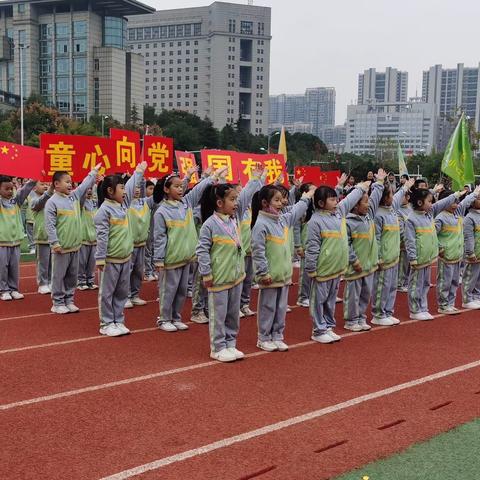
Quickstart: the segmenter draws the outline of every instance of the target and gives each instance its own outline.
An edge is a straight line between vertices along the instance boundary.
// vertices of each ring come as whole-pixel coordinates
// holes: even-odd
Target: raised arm
[[[346,217],[349,212],[354,208],[361,199],[366,192],[366,188],[363,184],[359,184],[354,188],[352,192],[347,195],[343,200],[338,203],[336,210],[338,214],[342,217]]]
[[[395,194],[393,198],[392,207],[395,212],[399,212],[400,208],[401,208],[406,191],[405,188],[401,187]]]
[[[266,172],[257,171],[259,172],[254,172],[254,174],[250,180],[242,190],[238,198],[238,207],[237,216],[239,219],[243,219],[244,214],[250,206],[254,194],[262,188],[265,183],[266,176]]]
[[[379,206],[382,195],[383,195],[384,185],[383,181],[376,181],[372,186],[372,190],[369,199],[369,212],[370,218],[374,218]]]
[[[106,261],[108,247],[108,243],[110,224],[110,217],[107,210],[108,209],[100,208],[97,212],[94,218],[95,228],[96,228],[97,244],[95,255],[96,263],[97,266],[102,267],[105,265]]]
[[[439,213],[447,208],[452,205],[459,196],[458,192],[455,193],[443,199],[436,202],[432,207],[432,214],[435,218]]]
[[[192,209],[196,207],[200,201],[205,190],[209,185],[213,184],[215,180],[214,176],[210,176],[203,179],[195,185],[189,193],[185,195],[183,199],[187,206]]]
[[[465,197],[463,201],[459,204],[455,212],[456,216],[465,216],[467,210],[475,200],[479,197],[480,193],[480,187],[477,187],[474,192]]]
[[[37,212],[39,212],[43,210],[48,200],[52,197],[52,193],[50,189],[46,191],[45,190],[44,194],[37,198],[33,199],[31,203],[31,207],[32,211]]]
[[[36,186],[37,182],[36,180],[29,180],[24,186],[17,191],[17,193],[15,197],[15,202],[20,208],[25,201],[35,186]]]

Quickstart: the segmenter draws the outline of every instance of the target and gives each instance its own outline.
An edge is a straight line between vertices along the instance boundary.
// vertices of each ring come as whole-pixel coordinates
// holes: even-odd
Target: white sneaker
[[[12,301],[13,299],[10,293],[9,292],[5,292],[0,295],[0,300],[5,301]]]
[[[180,331],[184,331],[189,329],[188,325],[180,321],[174,321],[172,323],[175,328]]]
[[[256,290],[258,290],[259,289],[259,285],[257,284],[253,284],[251,288],[251,289]]]
[[[257,341],[257,347],[265,351],[270,352],[276,351],[278,348],[276,344],[274,342],[270,341]]]
[[[69,314],[70,312],[70,310],[65,306],[63,305],[55,306],[56,305],[52,306],[51,311],[52,313],[61,314]]]
[[[200,312],[191,316],[191,321],[198,324],[205,324],[209,323],[209,320],[204,313],[205,312]]]
[[[480,302],[476,301],[470,301],[472,302],[464,303],[462,304],[462,308],[466,309],[475,310],[480,309]]]
[[[293,261],[292,267],[298,269],[302,266],[301,265],[300,261],[295,261],[294,263]]]
[[[123,335],[127,335],[131,333],[129,329],[124,325],[126,324],[121,323],[117,323],[115,324],[117,328],[122,334]]]
[[[118,327],[115,323],[111,323],[100,327],[99,332],[102,336],[103,335],[111,337],[115,337],[120,336],[125,334],[118,328]]]
[[[393,325],[397,325],[400,324],[400,320],[397,318],[393,316],[389,316],[391,317],[388,317],[390,321],[391,321]]]
[[[448,307],[440,308],[438,309],[438,313],[446,315],[456,315],[460,313],[460,312],[456,307],[452,306],[446,306]]]
[[[93,283],[91,284],[87,284],[88,289],[91,290],[98,290],[99,286]]]
[[[145,281],[150,282],[155,281],[156,279],[156,277],[152,274],[145,276],[144,279]]]
[[[244,314],[240,309],[239,314],[239,318],[243,318],[246,316]]]
[[[36,250],[37,249],[33,248],[29,250],[29,254],[31,255],[34,255],[36,252]]]
[[[77,289],[81,291],[87,290],[88,288],[89,287],[85,284],[81,284],[77,286]]]
[[[245,354],[234,347],[228,347],[227,350],[234,355],[237,360],[243,359],[245,356]]]
[[[164,331],[169,332],[176,332],[177,330],[176,326],[171,322],[160,322],[162,323],[158,323],[158,328]]]
[[[139,297],[134,297],[131,299],[131,303],[136,306],[143,306],[147,304],[147,302]]]
[[[309,308],[310,304],[309,303],[309,299],[303,299],[305,300],[300,300],[296,302],[297,306],[302,307]]]
[[[402,287],[398,287],[397,290],[399,292],[404,293],[408,293],[408,287],[404,287],[406,286]]]
[[[12,291],[11,293],[10,291],[10,296],[11,296],[13,300],[20,300],[25,298],[23,294],[22,294],[17,291]]]
[[[314,341],[319,343],[326,344],[334,343],[335,341],[331,335],[327,332],[326,333],[319,335],[314,335],[310,338]]]
[[[232,353],[229,349],[225,348],[218,352],[211,352],[210,357],[221,362],[226,362],[224,363],[236,361],[237,359],[234,353]]]
[[[284,342],[280,340],[277,340],[272,342],[277,348],[280,352],[288,351],[288,345]]]
[[[127,300],[124,307],[126,309],[132,309],[134,306],[131,300],[129,299],[127,299]]]
[[[43,286],[39,286],[38,291],[39,294],[44,295],[49,294],[51,293],[51,289],[46,285],[41,285]]]
[[[188,297],[186,298],[193,298],[193,293],[192,291],[188,291],[186,296]]]
[[[372,324],[382,326],[393,326],[394,324],[391,318],[390,317],[386,317],[380,318],[373,317],[371,321]]]
[[[291,306],[287,305],[286,313],[291,313],[292,311],[292,310]]]
[[[343,301],[343,299],[339,297],[336,297],[336,303],[342,303]]]
[[[372,327],[365,321],[366,322],[359,323],[359,325],[362,329],[363,331],[367,331],[371,330]]]
[[[410,314],[410,318],[413,320],[426,321],[433,320],[434,317],[428,312],[421,312],[419,313],[412,313]]]
[[[363,331],[363,327],[358,324],[353,324],[345,323],[344,328],[344,329],[349,330],[354,332],[358,332]]]
[[[254,311],[252,311],[248,305],[246,305],[241,308],[241,311],[245,317],[248,317],[253,316],[257,313]]]
[[[76,313],[80,311],[80,310],[75,304],[71,303],[71,304],[66,305],[66,307],[69,311],[71,313]]]
[[[332,328],[328,328],[326,333],[336,341],[336,342],[341,340],[341,336],[337,335]]]

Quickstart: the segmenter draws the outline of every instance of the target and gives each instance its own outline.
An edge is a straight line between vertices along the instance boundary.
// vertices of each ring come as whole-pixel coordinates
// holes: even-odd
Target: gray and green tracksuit
[[[260,211],[252,233],[252,257],[257,280],[260,287],[257,317],[259,341],[279,341],[284,339],[285,320],[288,301],[288,292],[292,279],[293,268],[289,233],[296,223],[305,215],[309,200],[301,199],[289,212],[276,215]],[[261,283],[263,278],[270,278],[272,283],[268,286]]]
[[[359,215],[351,213],[347,215],[347,229],[349,245],[349,266],[345,275],[344,306],[344,316],[345,324],[350,326],[357,325],[364,325],[366,321],[366,311],[371,298],[373,285],[374,275],[378,267],[378,245],[376,237],[374,220],[384,188],[383,182],[376,182],[372,186],[367,215]],[[353,268],[359,264],[362,270],[358,272]]]
[[[365,193],[359,186],[339,203],[334,211],[316,210],[308,223],[305,256],[305,270],[311,280],[310,313],[313,324],[313,336],[323,335],[328,329],[336,326],[335,315],[336,300],[341,276],[347,271],[349,254],[346,220],[346,216],[362,197]]]
[[[395,194],[392,206],[380,206],[375,216],[375,222],[376,236],[378,244],[379,268],[374,277],[372,304],[372,312],[374,317],[378,319],[387,318],[393,316],[397,290],[400,249],[401,240],[400,229],[400,223],[397,212],[405,194],[405,190],[402,188]]]
[[[225,348],[235,347],[239,329],[239,315],[243,282],[245,278],[245,249],[242,243],[240,225],[240,219],[244,218],[245,211],[249,208],[253,195],[261,188],[264,183],[263,179],[255,178],[249,181],[238,197],[238,207],[234,218],[214,212],[212,216],[205,221],[200,230],[199,239],[196,251],[198,262],[198,271],[203,280],[212,280],[212,286],[208,290],[210,343],[212,352],[218,352]]]
[[[410,204],[401,205],[396,212],[399,220],[400,228],[400,253],[399,262],[398,277],[397,288],[408,288],[408,283],[410,271],[410,265],[407,254],[405,244],[405,224],[408,217],[411,213],[413,211]]]
[[[311,280],[307,273],[305,269],[305,256],[303,255],[300,259],[299,285],[298,288],[298,302],[306,301],[310,298],[311,286]],[[301,249],[305,252],[308,233],[308,227],[304,220],[300,220],[294,227],[294,237],[295,249]]]
[[[122,204],[112,200],[106,199],[99,208],[94,218],[97,235],[96,262],[97,266],[104,266],[100,274],[100,281],[98,298],[100,326],[105,326],[112,323],[125,324],[124,309],[129,293],[131,268],[130,263],[134,245],[132,232],[129,223],[128,209],[134,197],[136,184],[140,182],[143,174],[137,171],[128,181],[125,186],[125,196]]]
[[[97,210],[96,203],[90,199],[81,200],[82,243],[79,254],[79,264],[78,285],[93,285],[95,277],[95,268],[96,234],[94,219]]]
[[[465,198],[459,205],[454,213],[444,211],[438,214],[435,219],[435,224],[439,247],[439,256],[437,276],[437,299],[439,308],[451,307],[455,305],[456,296],[460,278],[461,264],[464,254],[464,236],[463,229],[464,217],[467,210],[477,197],[476,193],[472,193]]]
[[[428,312],[428,299],[427,299],[431,278],[431,265],[437,261],[439,251],[437,235],[434,220],[435,216],[453,203],[457,197],[455,193],[433,204],[432,209],[428,212],[413,210],[406,221],[405,236],[405,244],[409,261],[411,268],[409,280],[408,295],[410,312],[413,314]]]
[[[158,323],[182,321],[181,313],[186,299],[191,262],[195,261],[195,250],[198,241],[198,237],[193,217],[193,210],[198,204],[206,188],[213,183],[214,177],[208,177],[199,182],[194,188],[179,201],[167,200],[162,201],[155,213],[154,224],[154,262],[156,267],[160,268],[159,281],[159,305],[160,313]]]
[[[34,240],[34,223],[33,212],[31,206],[31,202],[35,195],[37,195],[33,190],[27,198],[26,205],[26,210],[25,217],[26,227],[25,225],[27,235],[28,245],[29,250],[34,248],[35,245]]]
[[[480,302],[480,210],[476,209],[471,209],[464,220],[464,253],[466,264],[462,281],[462,298],[464,304],[476,301]]]
[[[52,196],[48,190],[39,196],[36,192],[32,192],[31,197],[31,206],[34,222],[34,241],[36,245],[37,280],[38,286],[47,286],[51,283],[52,267],[52,256],[47,233],[45,227],[45,206],[47,202]]]
[[[93,187],[98,172],[94,169],[84,180],[79,187],[67,195],[57,192],[47,201],[45,208],[45,226],[51,248],[61,246],[61,253],[52,253],[52,299],[54,306],[65,306],[73,303],[75,290],[77,286],[79,259],[79,251],[81,247],[82,239],[81,216],[80,199],[86,195],[87,190]]]
[[[30,193],[37,183],[36,181],[30,181],[20,188],[12,199],[6,199],[0,196],[0,293],[18,292],[19,286],[20,245],[24,237],[24,232],[21,213],[21,208]]]

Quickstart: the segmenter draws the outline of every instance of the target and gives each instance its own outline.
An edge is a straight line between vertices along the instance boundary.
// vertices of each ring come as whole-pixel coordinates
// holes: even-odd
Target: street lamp
[[[110,117],[107,115],[101,115],[101,124],[102,134],[103,138],[105,135],[105,131],[104,133],[105,127],[105,120],[109,119]]]
[[[280,135],[280,133],[281,132],[278,131],[274,132],[268,136],[267,145],[267,153],[270,153],[270,146],[271,138],[277,135]]]
[[[21,124],[20,128],[21,140],[21,145],[24,145],[24,97],[23,74],[23,56],[24,50],[30,48],[30,46],[26,46],[22,44],[19,44],[19,51],[20,73],[20,120]]]

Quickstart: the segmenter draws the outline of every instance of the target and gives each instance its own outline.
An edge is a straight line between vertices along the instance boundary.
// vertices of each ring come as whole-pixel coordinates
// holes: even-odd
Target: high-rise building
[[[363,105],[348,105],[347,113],[346,152],[357,154],[374,154],[388,146],[395,148],[397,141],[401,144],[404,151],[408,153],[430,153],[435,144],[437,123],[434,104],[421,102],[417,99],[403,103],[379,103],[373,100]]]
[[[216,2],[204,7],[158,11],[153,14],[129,17],[128,40],[131,51],[142,54],[145,59],[145,104],[155,107],[156,111],[178,109],[211,119],[215,127],[219,128],[240,121],[246,129],[255,134],[267,133],[268,127],[269,72],[270,60],[270,31],[271,15],[270,8],[221,2]]]
[[[377,72],[375,68],[371,68],[359,74],[358,85],[358,105],[364,104],[371,100],[385,103],[406,102],[408,94],[408,73],[388,66],[384,72]]]
[[[345,151],[346,143],[346,125],[337,125],[333,127],[327,127],[323,129],[320,133],[319,137],[327,147],[329,151],[337,153],[342,153]]]
[[[41,94],[47,103],[57,107],[62,114],[82,120],[94,114],[108,115],[123,123],[129,120],[131,109],[135,104],[141,118],[143,114],[143,99],[144,79],[135,73],[143,68],[143,57],[127,51],[126,39],[127,23],[125,16],[151,12],[155,10],[135,0],[37,0],[30,1],[12,0],[0,2],[0,94],[7,96],[11,94],[20,94],[20,88],[26,97],[34,92]],[[24,81],[20,86],[20,75]]]
[[[428,70],[423,72],[422,97],[424,102],[434,103],[436,106],[436,114],[445,120],[457,118],[461,110],[474,122],[476,131],[479,131],[480,119],[480,67],[467,68],[461,62],[455,69],[443,69],[441,64],[433,66]]]
[[[301,132],[307,132],[319,136],[325,127],[333,127],[335,123],[335,89],[330,87],[318,87],[316,88],[308,88],[304,94],[283,94],[270,96],[270,113],[269,130],[272,131],[283,125],[290,133]]]

